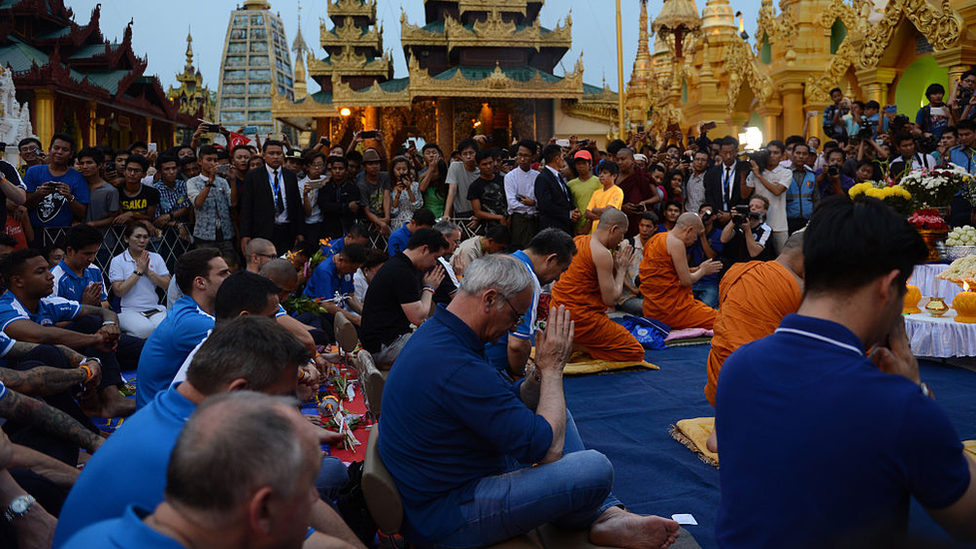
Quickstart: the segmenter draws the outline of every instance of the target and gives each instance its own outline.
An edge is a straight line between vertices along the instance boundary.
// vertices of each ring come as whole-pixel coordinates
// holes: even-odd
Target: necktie
[[[732,185],[731,184],[731,167],[726,166],[725,171],[725,178],[723,184],[723,193],[724,191],[723,201],[726,202],[730,199],[732,194],[730,189]]]
[[[276,168],[273,172],[273,187],[275,194],[274,198],[275,200],[275,208],[276,216],[281,215],[284,211],[284,201],[282,197],[279,183],[278,178],[278,171]]]

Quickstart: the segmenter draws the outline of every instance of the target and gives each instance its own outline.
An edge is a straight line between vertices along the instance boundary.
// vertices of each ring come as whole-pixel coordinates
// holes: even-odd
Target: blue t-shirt
[[[552,441],[552,429],[547,421],[525,406],[517,396],[517,388],[488,363],[484,355],[484,342],[464,322],[440,305],[434,315],[413,334],[392,367],[383,393],[379,451],[396,484],[403,502],[404,516],[403,536],[412,543],[429,544],[436,542],[464,524],[459,508],[463,493],[482,478],[503,473],[507,468],[506,455],[523,463],[536,463],[544,458]]]
[[[721,455],[721,500],[716,523],[716,538],[722,548],[831,547],[874,529],[896,533],[906,531],[911,495],[927,508],[940,509],[956,502],[969,487],[970,475],[960,439],[941,406],[921,393],[919,386],[902,376],[882,373],[866,355],[861,340],[846,327],[829,321],[793,314],[786,317],[774,334],[740,348],[725,361],[718,382],[716,402],[716,429]]]
[[[78,302],[55,296],[48,296],[41,299],[38,304],[38,309],[37,313],[31,313],[16,297],[12,292],[6,290],[0,298],[0,331],[5,331],[9,324],[18,320],[30,320],[43,326],[52,326],[59,322],[73,320],[79,314],[81,306]]]
[[[387,251],[389,256],[391,257],[406,250],[408,242],[412,235],[412,233],[408,230],[406,224],[392,233],[387,242]]]
[[[946,104],[941,106],[942,114],[933,114],[931,105],[924,105],[917,113],[915,123],[921,127],[923,131],[933,134],[936,139],[940,139],[949,124],[948,114],[949,108]]]
[[[29,168],[24,177],[27,192],[35,192],[42,184],[52,181],[68,184],[72,195],[78,203],[89,204],[89,189],[86,179],[77,171],[71,168],[62,176],[54,177],[49,170],[47,165],[40,165]],[[53,193],[44,197],[29,213],[30,222],[35,228],[44,227],[69,227],[74,219],[74,215],[69,206],[67,199],[58,193]]]
[[[354,283],[351,275],[340,275],[337,270],[336,264],[332,257],[330,257],[319,264],[309,279],[304,291],[303,295],[309,297],[318,298],[333,299],[337,292],[343,295],[354,294],[355,290]]]
[[[709,258],[704,253],[703,247],[699,239],[696,239],[693,245],[689,248],[689,252],[691,259],[689,266],[697,266]],[[714,228],[708,236],[708,242],[710,246],[720,256],[724,248],[724,244],[721,240],[722,229]],[[721,273],[716,273],[704,276],[697,282],[701,284],[711,284],[718,285],[721,277]]]
[[[503,372],[508,372],[509,365],[508,358],[508,340],[509,336],[530,341],[534,345],[535,328],[537,323],[538,304],[541,293],[541,287],[535,273],[531,261],[523,251],[519,250],[513,253],[513,257],[524,263],[534,282],[531,308],[525,313],[523,322],[513,329],[501,336],[497,343],[488,342],[485,346],[485,355],[492,366]]]
[[[145,406],[155,398],[156,394],[164,390],[169,386],[185,359],[193,349],[207,334],[214,327],[215,321],[214,317],[202,310],[190,296],[185,296],[176,302],[165,318],[156,328],[145,342],[138,364],[136,403],[138,408]]]
[[[184,549],[184,546],[174,539],[166,536],[145,524],[144,520],[151,512],[140,506],[129,505],[120,517],[99,522],[86,527],[72,537],[62,546],[66,549],[113,548],[123,549],[128,548],[153,549]]]
[[[171,453],[181,429],[197,406],[178,393],[176,386],[162,392],[151,402],[125,421],[122,425],[93,455],[80,474],[63,505],[55,534],[53,547],[59,547],[80,530],[101,521],[122,517],[128,506],[135,505],[147,509],[154,509],[163,500],[166,483],[166,471]],[[107,547],[103,545],[92,544],[84,547]],[[125,547],[141,547],[140,544]]]
[[[63,260],[51,270],[54,277],[54,284],[53,295],[76,301],[81,301],[83,293],[88,286],[93,283],[102,284],[101,301],[107,301],[108,297],[101,270],[94,264],[85,269],[82,276],[78,276]]]
[[[962,168],[972,174],[976,174],[976,150],[966,147],[963,145],[958,145],[950,149],[949,158],[950,162]]]

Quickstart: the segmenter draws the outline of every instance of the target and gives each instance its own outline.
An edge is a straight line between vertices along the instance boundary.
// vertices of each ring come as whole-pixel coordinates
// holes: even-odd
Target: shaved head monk
[[[624,277],[633,257],[633,248],[627,244],[614,255],[611,251],[617,249],[627,233],[629,223],[627,215],[617,209],[609,208],[601,215],[598,226],[593,234],[574,237],[577,252],[568,269],[554,285],[552,293],[553,306],[563,305],[570,311],[575,324],[574,343],[585,347],[594,359],[612,361],[642,361],[644,356],[644,348],[623,326],[612,321],[606,314],[607,309],[613,307],[622,293]]]
[[[740,346],[772,334],[786,315],[797,312],[802,299],[803,273],[803,232],[796,232],[786,242],[782,251],[775,261],[754,261],[734,264],[722,278],[719,289],[719,311],[714,326],[714,335],[708,359],[708,379],[704,391],[707,399],[714,406],[716,388],[720,370],[725,359]]]
[[[672,231],[657,234],[645,245],[643,258],[639,268],[640,288],[643,295],[643,315],[663,322],[674,329],[693,328],[712,329],[717,311],[692,297],[692,285],[703,277],[721,271],[722,264],[711,259],[705,260],[695,270],[688,267],[687,250],[704,231],[703,222],[697,213],[687,212],[679,217]]]

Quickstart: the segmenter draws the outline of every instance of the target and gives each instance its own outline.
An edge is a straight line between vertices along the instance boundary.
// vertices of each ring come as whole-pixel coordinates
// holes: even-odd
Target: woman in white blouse
[[[166,308],[159,304],[156,288],[166,289],[170,281],[170,275],[163,259],[159,254],[146,250],[150,233],[146,221],[129,222],[123,235],[128,247],[123,253],[113,258],[110,264],[109,278],[114,294],[121,298],[121,311],[119,318],[121,331],[145,340],[166,316]]]

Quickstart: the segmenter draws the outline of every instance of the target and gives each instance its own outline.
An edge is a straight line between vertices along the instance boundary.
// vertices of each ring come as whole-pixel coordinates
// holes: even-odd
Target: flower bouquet
[[[912,202],[912,194],[901,185],[890,185],[885,182],[866,181],[855,185],[849,190],[849,195],[853,200],[864,196],[876,198],[882,201],[893,208],[902,215],[908,215],[913,211]]]
[[[918,204],[924,207],[947,207],[953,196],[963,188],[971,177],[967,171],[952,163],[932,169],[915,170],[905,175],[900,181],[900,185],[910,192]]]

